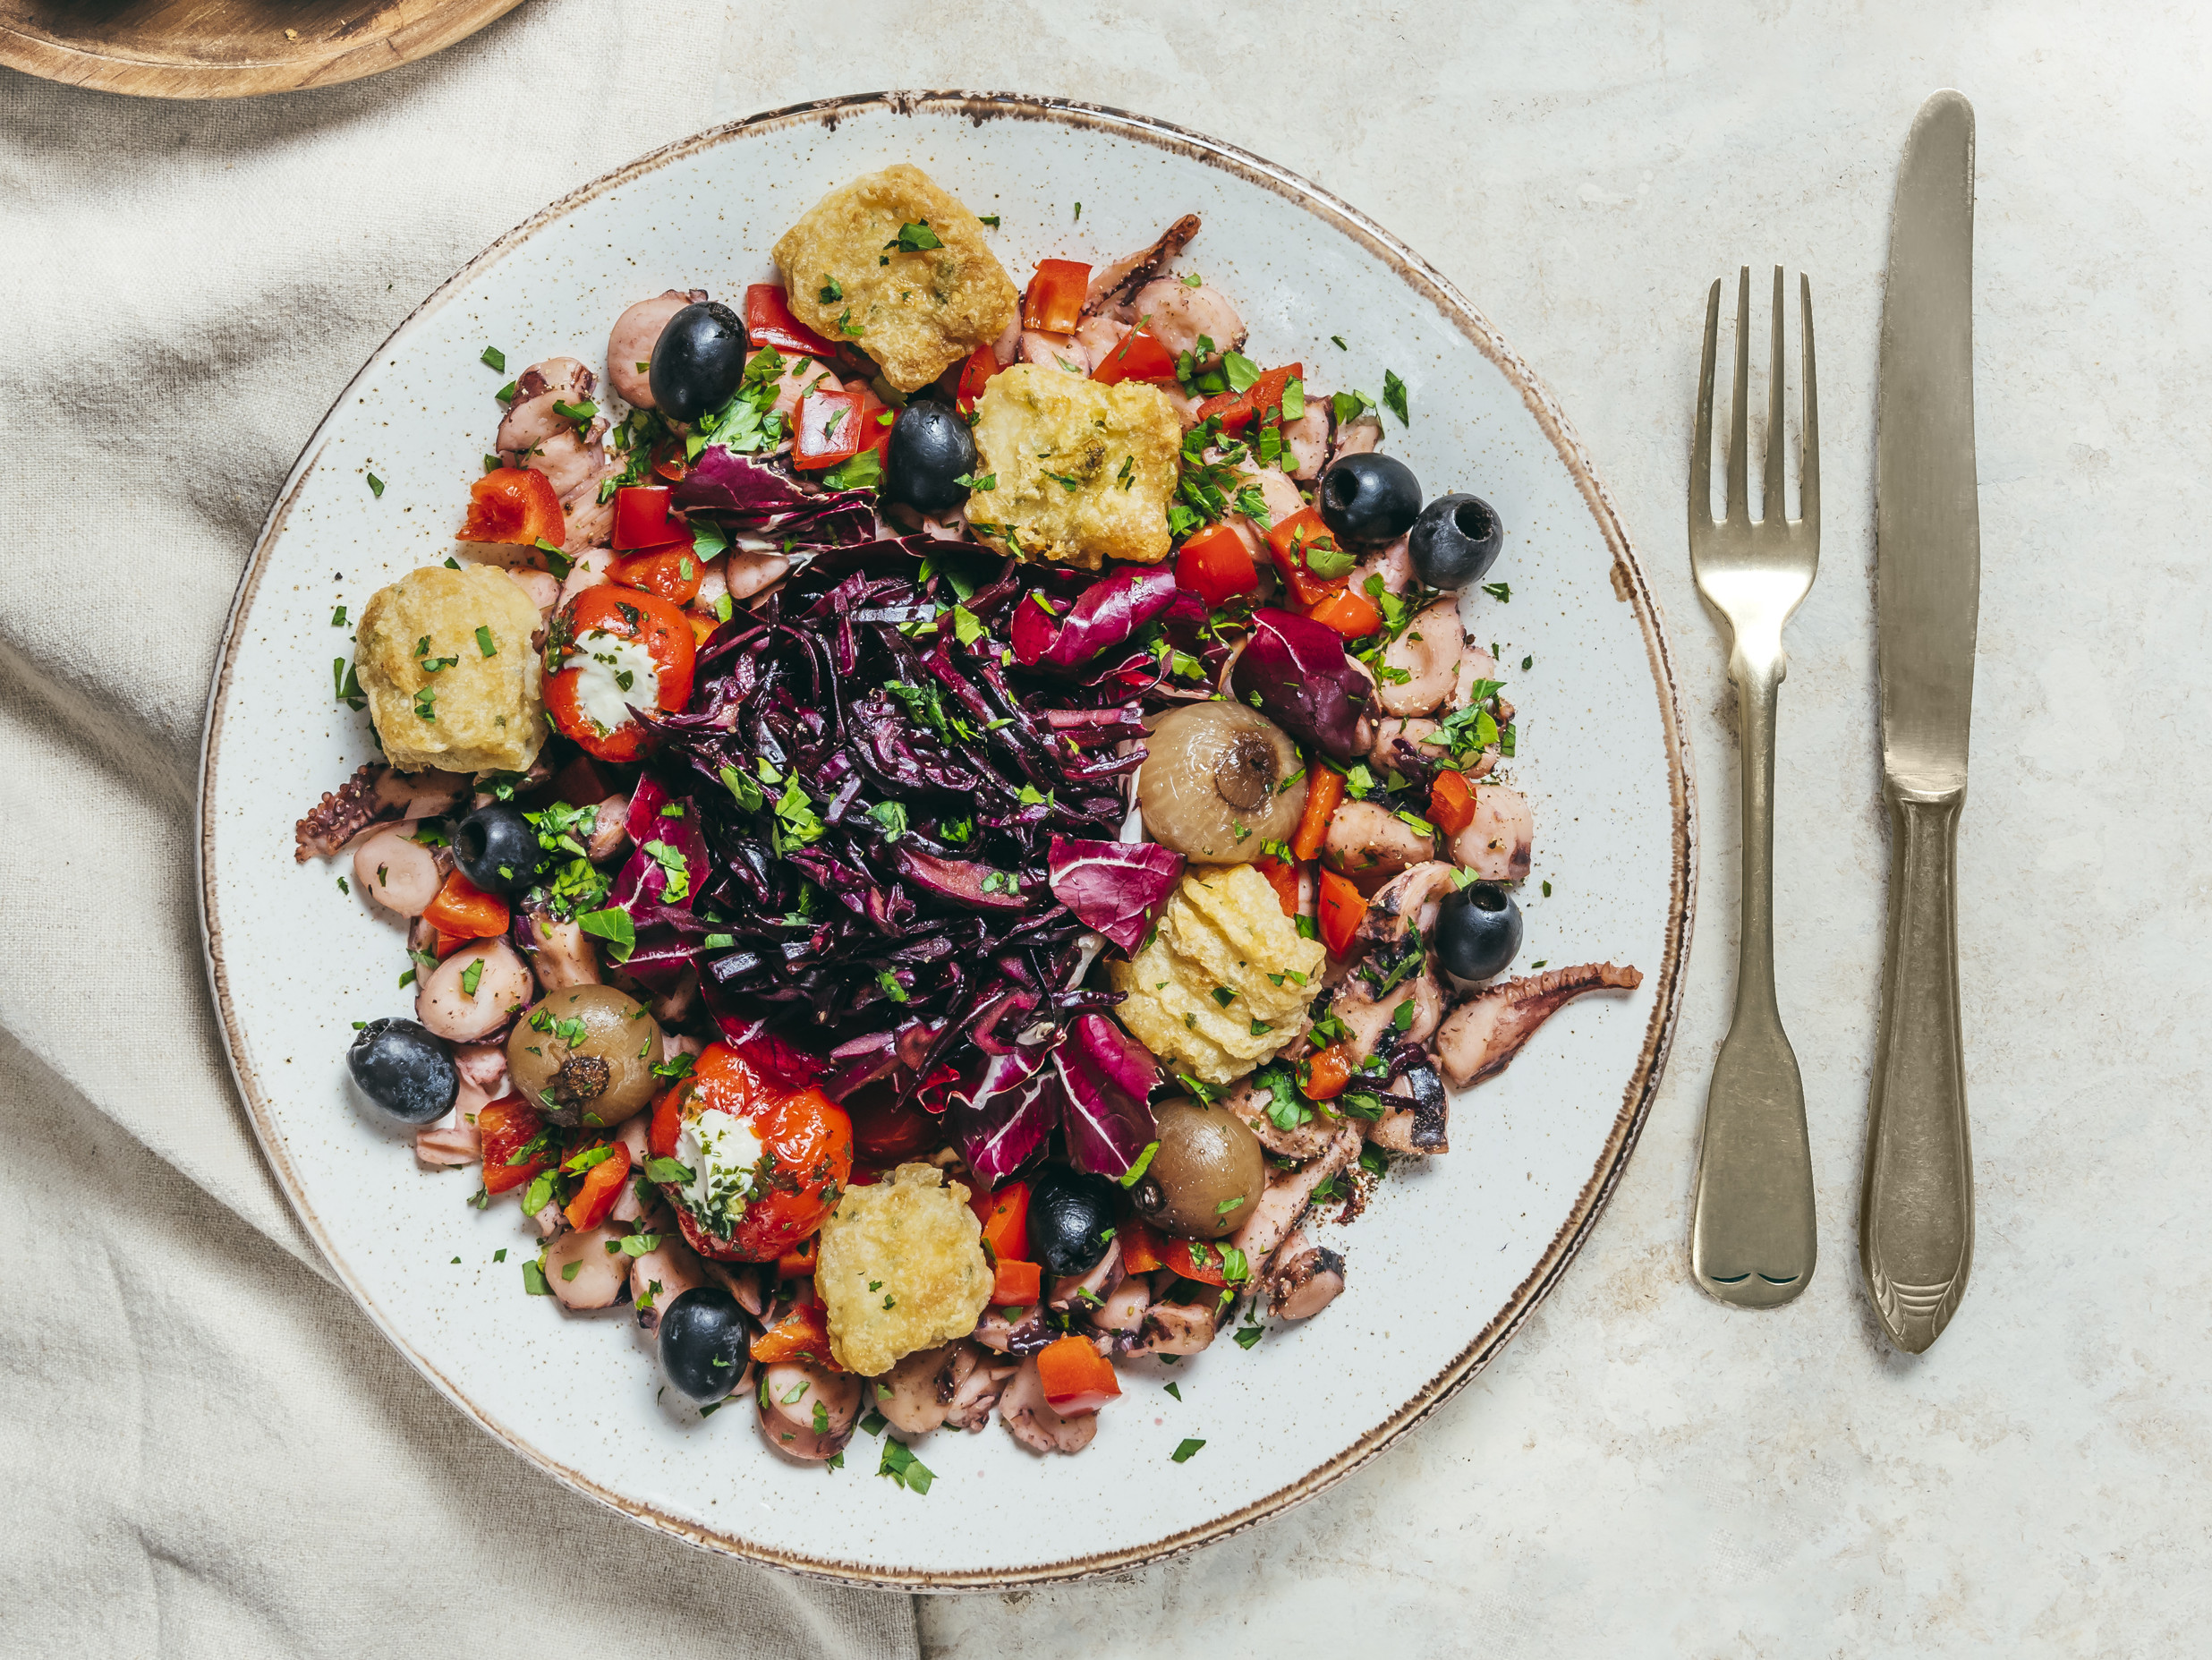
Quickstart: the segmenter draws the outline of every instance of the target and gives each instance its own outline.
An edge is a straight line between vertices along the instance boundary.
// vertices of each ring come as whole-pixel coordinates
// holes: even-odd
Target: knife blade
[[[1945,89],[1923,104],[1908,139],[1895,199],[1880,345],[1877,407],[1876,610],[1885,797],[1893,824],[1889,924],[1861,1204],[1860,1256],[1870,1295],[1891,1341],[1910,1352],[1924,1351],[1947,1326],[1965,1290],[1973,1248],[1972,1191],[1957,966],[1955,882],[1957,831],[1965,787],[1980,572],[1972,386],[1973,108],[1961,94]]]

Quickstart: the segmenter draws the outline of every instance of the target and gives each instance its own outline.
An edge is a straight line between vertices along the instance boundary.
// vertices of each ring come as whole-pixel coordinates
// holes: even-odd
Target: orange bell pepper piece
[[[1340,958],[1348,956],[1365,912],[1366,902],[1356,886],[1348,879],[1324,868],[1319,873],[1318,919],[1323,941],[1331,955]]]
[[[1179,1277],[1221,1288],[1226,1288],[1223,1260],[1218,1248],[1204,1241],[1192,1241],[1178,1238],[1167,1239],[1162,1255],[1164,1266]]]
[[[617,1140],[609,1144],[609,1155],[584,1171],[582,1188],[563,1212],[573,1229],[583,1231],[600,1226],[617,1201],[630,1171],[631,1161],[627,1145]]]
[[[1476,809],[1473,793],[1463,776],[1458,770],[1439,770],[1432,787],[1428,815],[1430,821],[1447,837],[1457,836],[1471,821]]]
[[[819,1235],[811,1235],[784,1251],[777,1262],[777,1277],[781,1280],[810,1279],[815,1271],[819,1240]]]
[[[983,1240],[988,1245],[994,1258],[1001,1262],[1028,1260],[1030,1254],[1026,1221],[1031,1192],[1026,1181],[1008,1182],[990,1194],[972,1196],[970,1203],[983,1224]]]
[[[1363,639],[1380,631],[1383,620],[1381,611],[1365,596],[1348,588],[1313,605],[1306,613],[1310,618],[1335,631],[1348,642]]]
[[[788,1314],[764,1331],[750,1346],[752,1358],[765,1365],[796,1359],[821,1365],[836,1373],[843,1370],[832,1355],[827,1329],[825,1307],[818,1300],[811,1298],[795,1307]]]
[[[999,1307],[1025,1307],[1038,1302],[1041,1298],[1042,1266],[1036,1263],[1002,1259],[997,1264],[991,1302]]]
[[[1037,1352],[1037,1366],[1047,1400],[1055,1411],[1063,1414],[1093,1411],[1121,1393],[1114,1366],[1087,1339],[1069,1333]]]
[[[1344,775],[1324,767],[1309,767],[1307,796],[1301,818],[1290,845],[1294,855],[1299,861],[1310,861],[1318,857],[1324,843],[1329,822],[1345,793]]]
[[[1159,1231],[1140,1219],[1132,1218],[1120,1223],[1117,1236],[1122,1246],[1122,1266],[1127,1273],[1148,1273],[1164,1265],[1164,1241]]]
[[[565,516],[558,496],[546,475],[532,468],[502,467],[475,479],[470,487],[471,502],[464,524],[455,541],[532,545],[542,540],[559,547],[566,540]]]
[[[1315,1054],[1308,1064],[1308,1080],[1302,1085],[1303,1093],[1310,1099],[1319,1101],[1332,1100],[1341,1094],[1352,1076],[1352,1067],[1348,1054],[1341,1044],[1332,1044]]]
[[[1276,565],[1297,605],[1308,609],[1348,588],[1347,577],[1326,578],[1313,573],[1306,561],[1314,551],[1337,552],[1335,539],[1316,508],[1307,506],[1272,524],[1264,533]]]
[[[457,868],[447,875],[439,890],[422,912],[424,919],[444,934],[467,940],[496,937],[508,932],[510,909],[505,900],[477,889]]]
[[[1253,862],[1255,869],[1269,883],[1275,892],[1285,916],[1297,916],[1300,888],[1300,867],[1297,864],[1271,856],[1263,856]]]
[[[547,1161],[541,1153],[518,1162],[512,1162],[518,1152],[543,1130],[543,1117],[519,1094],[511,1094],[488,1104],[478,1111],[476,1123],[482,1146],[482,1182],[488,1192],[497,1194],[525,1185],[542,1171]]]

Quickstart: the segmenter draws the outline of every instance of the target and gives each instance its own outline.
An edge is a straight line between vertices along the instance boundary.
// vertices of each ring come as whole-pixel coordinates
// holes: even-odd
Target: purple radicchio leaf
[[[1178,591],[1171,569],[1127,567],[1090,585],[1062,615],[1048,609],[1041,595],[1025,600],[1016,608],[1009,632],[1017,662],[1022,667],[1074,670],[1111,648],[1121,645],[1174,602]]]
[[[947,1117],[949,1128],[969,1168],[986,1189],[997,1188],[1042,1147],[1058,1117],[1059,1089],[1047,1087],[1052,1077],[1047,1046],[1021,1046],[990,1059],[974,1086],[951,1095]]]
[[[1312,742],[1337,759],[1349,759],[1358,749],[1357,728],[1368,700],[1372,682],[1347,658],[1340,634],[1324,625],[1285,611],[1265,608],[1253,614],[1245,647],[1231,673],[1232,689],[1240,699],[1257,707],[1294,736]]]
[[[1083,923],[1127,951],[1135,952],[1142,943],[1153,910],[1173,888],[1184,868],[1184,856],[1156,844],[1071,839],[1054,835],[1049,849],[1049,881],[1051,891]]]
[[[649,774],[641,777],[632,797],[625,824],[633,847],[608,901],[629,913],[636,944],[618,965],[625,973],[659,993],[673,991],[710,929],[693,914],[700,887],[710,875],[708,850],[699,825],[697,807],[687,798],[674,798]],[[663,808],[681,807],[681,816],[669,816]]]
[[[1087,1012],[1071,1023],[1052,1058],[1059,1088],[1061,1125],[1071,1162],[1079,1169],[1117,1179],[1126,1174],[1157,1135],[1156,1122],[1147,1101],[1158,1079],[1158,1063],[1149,1051],[1110,1017]]]
[[[708,447],[673,489],[673,501],[688,515],[702,515],[735,530],[790,541],[798,548],[843,547],[872,542],[875,538],[874,491],[864,489],[815,493],[804,489],[789,472],[756,458],[742,455],[718,445]]]

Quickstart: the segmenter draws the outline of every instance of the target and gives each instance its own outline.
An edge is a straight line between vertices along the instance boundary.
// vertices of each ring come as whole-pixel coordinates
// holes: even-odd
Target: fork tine
[[[1775,266],[1770,332],[1769,410],[1763,488],[1762,522],[1786,526],[1784,488],[1786,421],[1784,411],[1784,322],[1786,309],[1783,267]]]
[[[1690,472],[1689,522],[1693,528],[1709,528],[1714,523],[1710,506],[1713,413],[1721,280],[1715,278],[1709,293]]]
[[[1748,265],[1740,268],[1735,331],[1735,355],[1731,438],[1728,462],[1726,514],[1730,524],[1748,524]]]
[[[1800,522],[1816,536],[1819,525],[1819,467],[1813,312],[1808,276],[1800,272],[1800,306],[1802,327],[1802,400],[1800,481]]]

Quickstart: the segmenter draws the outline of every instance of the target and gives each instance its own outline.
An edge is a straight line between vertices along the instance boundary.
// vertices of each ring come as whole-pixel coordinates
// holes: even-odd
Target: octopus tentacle
[[[1580,965],[1505,982],[1487,988],[1458,1007],[1438,1030],[1435,1050],[1446,1080],[1453,1088],[1463,1087],[1502,1073],[1536,1030],[1565,1003],[1582,993],[1604,989],[1634,990],[1644,977],[1638,969],[1600,963]]]
[[[1199,216],[1187,213],[1175,221],[1153,245],[1101,268],[1092,278],[1082,311],[1085,318],[1126,304],[1135,293],[1176,257],[1200,231]]]
[[[363,763],[338,790],[328,793],[295,826],[295,862],[304,863],[311,856],[329,856],[338,852],[364,830],[378,823],[433,816],[447,812],[466,797],[470,776],[429,769],[412,774],[396,772],[385,762]]]

